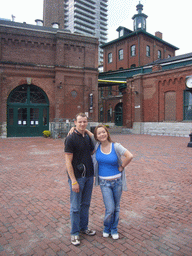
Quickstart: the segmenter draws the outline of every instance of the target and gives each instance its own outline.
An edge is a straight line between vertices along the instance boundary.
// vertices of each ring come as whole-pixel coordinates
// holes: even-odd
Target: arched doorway
[[[123,124],[123,103],[118,103],[115,107],[115,125],[120,126],[124,125]]]
[[[10,94],[7,101],[7,137],[25,137],[38,136],[42,136],[42,132],[49,129],[49,101],[44,91],[40,88],[34,85],[29,85],[25,84],[15,88]]]

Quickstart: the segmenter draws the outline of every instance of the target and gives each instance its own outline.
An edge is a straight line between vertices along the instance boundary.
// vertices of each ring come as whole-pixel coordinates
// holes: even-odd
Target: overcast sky
[[[144,6],[143,13],[148,14],[147,23],[147,32],[154,35],[157,30],[163,33],[163,40],[181,49],[176,51],[176,55],[192,52],[192,43],[191,28],[192,22],[191,20],[192,0],[184,0],[180,1],[170,0],[140,0],[140,1]],[[15,22],[26,22],[30,24],[35,24],[35,19],[43,19],[43,0],[0,0],[0,18],[4,18],[11,19],[12,14],[16,17]],[[116,30],[119,26],[123,26],[133,30],[133,22],[132,18],[135,13],[136,15],[136,5],[140,2],[137,0],[108,0],[108,29],[109,35],[108,37],[109,41],[117,38],[118,36]]]

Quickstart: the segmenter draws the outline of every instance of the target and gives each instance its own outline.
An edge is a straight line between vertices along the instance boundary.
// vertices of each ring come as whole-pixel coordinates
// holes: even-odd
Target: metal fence
[[[74,124],[74,120],[64,119],[54,119],[53,123],[52,121],[50,126],[51,130],[51,134],[52,138],[56,139],[61,138],[62,138],[66,137],[68,133],[72,126],[73,128]]]

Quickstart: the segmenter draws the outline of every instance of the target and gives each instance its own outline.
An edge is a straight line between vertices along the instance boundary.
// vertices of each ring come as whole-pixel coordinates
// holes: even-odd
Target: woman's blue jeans
[[[117,234],[118,232],[117,225],[118,227],[119,217],[120,207],[120,203],[122,192],[122,182],[121,178],[120,178],[113,180],[109,181],[109,180],[100,179],[100,186],[103,197],[103,199],[105,206],[104,228],[103,232],[110,234]]]
[[[78,193],[72,191],[72,186],[71,181],[69,178],[70,192],[70,208],[71,228],[71,235],[79,235],[80,230],[87,230],[88,228],[89,214],[89,210],[92,192],[93,186],[93,176],[90,177],[78,178],[77,181],[80,187],[80,192]]]

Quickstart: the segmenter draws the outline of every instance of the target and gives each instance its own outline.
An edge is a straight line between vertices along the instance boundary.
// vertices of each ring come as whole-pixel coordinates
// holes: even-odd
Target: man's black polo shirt
[[[93,165],[92,160],[91,153],[93,152],[94,148],[93,144],[90,138],[86,133],[84,137],[83,137],[81,133],[80,134],[77,130],[74,132],[66,138],[65,143],[65,152],[68,153],[73,153],[73,157],[72,164],[74,171],[75,177],[78,178],[82,177],[82,176],[81,172],[77,169],[77,166],[82,163],[83,164],[85,165],[86,169],[86,177],[89,177],[94,175]]]

